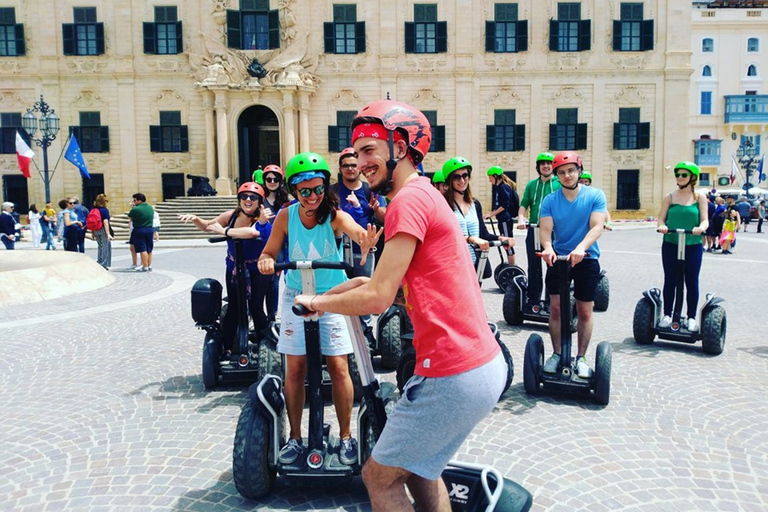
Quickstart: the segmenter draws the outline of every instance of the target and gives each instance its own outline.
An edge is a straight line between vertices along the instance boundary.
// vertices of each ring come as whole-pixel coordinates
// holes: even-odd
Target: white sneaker
[[[550,357],[546,362],[543,368],[543,372],[549,374],[555,374],[559,366],[561,355],[553,353]]]
[[[688,318],[687,323],[687,330],[690,332],[698,332],[699,328],[695,318]]]
[[[582,356],[577,358],[576,365],[576,371],[579,378],[586,379],[592,377],[592,370],[590,369],[585,357]]]
[[[668,328],[670,325],[672,320],[670,316],[666,315],[660,320],[660,321],[658,325],[660,328]]]

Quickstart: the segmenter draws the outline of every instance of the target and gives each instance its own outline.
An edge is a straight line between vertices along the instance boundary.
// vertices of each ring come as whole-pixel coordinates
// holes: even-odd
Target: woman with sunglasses
[[[700,172],[699,167],[693,162],[681,161],[675,166],[674,171],[677,189],[663,198],[661,210],[658,217],[657,230],[665,236],[662,245],[662,260],[664,275],[663,298],[663,316],[659,324],[662,329],[670,326],[675,297],[677,249],[678,236],[673,230],[680,229],[690,230],[694,234],[686,236],[685,261],[685,280],[687,311],[687,331],[698,332],[696,317],[699,294],[699,277],[703,254],[703,243],[702,236],[709,224],[707,199],[705,194],[697,193],[695,189]]]
[[[444,193],[445,198],[453,210],[461,227],[462,233],[466,240],[473,264],[477,266],[477,249],[484,251],[489,249],[489,241],[502,240],[508,241],[508,247],[512,248],[515,242],[514,238],[492,234],[488,231],[484,219],[481,203],[473,198],[470,188],[470,180],[472,169],[470,162],[462,157],[457,156],[445,162],[441,170],[448,188]],[[486,261],[486,268],[483,272],[483,278],[490,277],[490,267]]]
[[[300,153],[289,161],[286,167],[286,181],[297,202],[278,212],[269,240],[259,260],[258,269],[266,275],[273,275],[275,262],[287,237],[289,258],[293,261],[305,260],[343,261],[336,243],[336,237],[344,233],[360,244],[363,263],[380,235],[372,226],[367,230],[358,225],[350,215],[338,209],[339,199],[329,188],[331,172],[326,160],[316,153]],[[292,312],[295,297],[303,292],[300,271],[288,270],[286,276],[286,283],[282,303],[281,327],[277,351],[286,354],[287,363],[284,388],[290,431],[288,443],[280,449],[279,460],[285,464],[293,464],[304,452],[301,433],[301,419],[305,401],[304,379],[307,372],[304,319]],[[351,436],[351,415],[353,404],[353,385],[349,374],[347,357],[352,351],[351,339],[343,316],[336,314],[324,314],[319,319],[321,347],[332,382],[333,400],[339,424],[341,444],[340,462],[349,465],[357,463],[357,443]],[[344,270],[315,270],[315,293],[322,294],[347,280]]]
[[[64,245],[65,251],[74,252],[79,252],[79,247],[80,233],[84,231],[85,229],[83,222],[79,220],[75,207],[74,197],[66,200],[66,205],[63,214],[63,228]]]
[[[261,186],[253,182],[247,182],[238,187],[238,205],[235,209],[229,210],[210,220],[202,219],[192,214],[178,215],[179,220],[185,223],[191,222],[201,231],[224,236],[232,240],[227,240],[226,273],[226,288],[230,304],[238,304],[238,290],[235,272],[235,252],[234,239],[243,239],[243,253],[245,261],[249,308],[256,332],[269,328],[269,319],[265,309],[265,298],[271,287],[271,279],[258,271],[258,259],[271,232],[271,225],[262,205],[265,192]],[[232,351],[238,320],[236,307],[229,307],[222,321],[224,355]]]

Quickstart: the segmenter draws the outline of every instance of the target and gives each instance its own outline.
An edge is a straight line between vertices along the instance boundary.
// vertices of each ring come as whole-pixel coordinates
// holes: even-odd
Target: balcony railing
[[[727,95],[725,98],[725,123],[768,123],[768,95]]]

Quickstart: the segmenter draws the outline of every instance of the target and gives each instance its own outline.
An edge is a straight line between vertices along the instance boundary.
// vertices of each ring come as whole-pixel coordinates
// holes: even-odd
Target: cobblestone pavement
[[[207,393],[199,376],[202,336],[190,319],[189,288],[197,277],[222,277],[223,247],[172,248],[161,245],[156,254],[153,274],[116,273],[115,284],[98,291],[0,311],[0,510],[211,511],[259,510],[370,511],[364,487],[358,478],[347,488],[315,490],[285,486],[279,478],[274,493],[259,503],[240,498],[232,481],[231,460],[235,426],[246,390],[232,387]],[[735,255],[705,254],[701,291],[716,291],[727,300],[728,336],[725,352],[717,357],[704,356],[700,346],[658,342],[647,347],[634,344],[631,327],[633,308],[644,288],[662,285],[658,235],[648,229],[607,232],[600,241],[612,291],[609,311],[596,314],[591,359],[597,342],[608,340],[614,349],[611,402],[606,408],[587,400],[550,394],[528,398],[521,385],[524,342],[532,332],[542,334],[549,354],[549,339],[543,326],[528,324],[513,328],[502,321],[502,296],[490,280],[482,287],[489,318],[499,323],[503,340],[515,358],[517,372],[511,389],[461,448],[457,459],[492,465],[533,492],[534,510],[645,511],[768,510],[768,343],[765,329],[768,239],[754,233],[741,234]],[[115,268],[130,261],[124,247],[115,250]]]

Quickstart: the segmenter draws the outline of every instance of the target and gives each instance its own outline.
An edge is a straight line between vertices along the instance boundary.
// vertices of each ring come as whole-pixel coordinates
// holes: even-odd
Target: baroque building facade
[[[4,197],[22,203],[42,202],[43,182],[34,174],[29,181],[20,176],[11,142],[21,117],[42,95],[61,118],[61,131],[50,149],[52,169],[71,132],[76,134],[92,179],[83,181],[76,168],[62,160],[51,180],[52,199],[78,194],[87,199],[105,191],[119,206],[140,190],[152,203],[185,193],[191,175],[207,176],[220,194],[232,194],[258,165],[283,164],[296,152],[313,150],[327,157],[333,169],[339,151],[348,144],[350,118],[366,103],[389,96],[423,109],[434,126],[434,144],[424,164],[427,172],[436,171],[450,156],[461,155],[473,162],[472,190],[487,204],[490,193],[484,170],[499,164],[522,186],[535,176],[534,161],[540,151],[578,150],[594,177],[593,184],[605,190],[610,209],[637,216],[656,214],[664,191],[672,184],[663,167],[694,156],[688,127],[691,66],[691,2],[684,0],[586,0],[581,2],[458,0],[434,3],[292,0],[0,0],[0,129],[4,132],[0,164]]]

